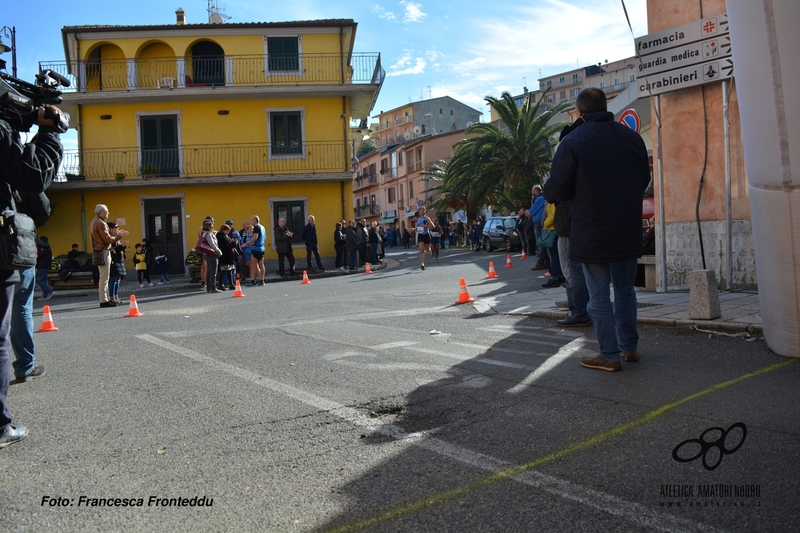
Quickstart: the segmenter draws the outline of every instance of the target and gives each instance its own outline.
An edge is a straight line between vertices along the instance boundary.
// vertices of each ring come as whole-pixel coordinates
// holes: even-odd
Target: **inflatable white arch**
[[[800,0],[727,0],[735,77],[749,186],[762,324],[769,348],[780,355],[800,358],[800,69],[797,64],[797,52],[800,48]]]

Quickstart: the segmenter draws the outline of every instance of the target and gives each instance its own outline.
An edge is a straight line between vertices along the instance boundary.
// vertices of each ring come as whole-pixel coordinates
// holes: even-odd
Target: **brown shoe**
[[[547,265],[539,263],[535,263],[537,264],[530,270],[545,270],[548,268]]]
[[[622,360],[626,362],[639,362],[640,358],[638,350],[637,351],[631,352],[622,352],[621,355]]]
[[[604,370],[611,372],[616,372],[621,371],[621,363],[617,361],[610,361],[602,358],[599,354],[593,357],[585,357],[581,359],[581,366],[592,369]]]

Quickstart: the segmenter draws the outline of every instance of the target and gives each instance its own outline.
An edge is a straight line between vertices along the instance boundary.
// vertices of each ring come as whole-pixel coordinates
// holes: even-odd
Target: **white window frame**
[[[264,74],[268,79],[272,74],[269,68],[269,59],[268,37],[281,37],[283,38],[296,37],[298,42],[298,70],[294,71],[286,71],[280,70],[274,71],[275,75],[296,76],[303,77],[304,70],[303,63],[303,56],[302,47],[303,43],[301,34],[284,34],[277,33],[275,34],[263,35],[264,57]]]
[[[306,125],[305,108],[301,107],[278,108],[271,107],[265,109],[266,119],[268,161],[276,160],[295,159],[306,160],[306,151],[307,141],[305,123]],[[300,154],[272,154],[271,131],[271,113],[285,113],[287,112],[300,112],[301,124],[301,145],[302,149]]]

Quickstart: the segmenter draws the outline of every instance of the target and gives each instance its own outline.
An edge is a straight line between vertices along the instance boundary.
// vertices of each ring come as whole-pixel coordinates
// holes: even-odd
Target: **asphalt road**
[[[551,320],[478,313],[472,305],[454,306],[462,276],[474,298],[538,289],[541,282],[523,266],[502,270],[500,280],[484,280],[490,258],[500,270],[506,255],[449,250],[423,273],[413,251],[393,250],[388,267],[378,272],[247,288],[243,299],[185,291],[146,292],[137,300],[144,317],[123,318],[128,308],[100,309],[92,298],[50,300],[57,332],[36,334],[39,359],[48,366],[46,376],[10,389],[9,404],[16,421],[32,431],[26,440],[0,452],[0,531],[161,531],[380,532],[679,531],[798,531],[798,481],[800,472],[800,365],[769,352],[764,343],[670,328],[640,327],[642,361],[614,374],[580,368],[579,359],[597,349],[592,329],[559,330]],[[41,322],[41,304],[36,303],[37,327]]]

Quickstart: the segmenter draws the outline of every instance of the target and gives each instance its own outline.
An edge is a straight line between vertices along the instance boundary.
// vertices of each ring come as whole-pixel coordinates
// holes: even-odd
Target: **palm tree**
[[[456,143],[452,160],[447,166],[437,188],[442,194],[440,201],[443,205],[468,197],[474,201],[472,208],[484,204],[510,209],[515,209],[514,197],[523,196],[527,202],[530,189],[535,183],[541,183],[543,176],[549,171],[552,158],[552,148],[556,142],[554,135],[564,127],[564,122],[547,124],[569,104],[563,103],[538,114],[541,101],[533,103],[528,98],[519,108],[509,93],[503,92],[500,98],[487,97],[486,101],[502,119],[503,127],[490,123],[475,124],[465,129],[465,134],[471,136]]]

